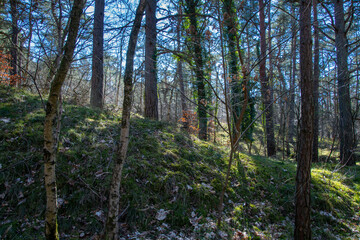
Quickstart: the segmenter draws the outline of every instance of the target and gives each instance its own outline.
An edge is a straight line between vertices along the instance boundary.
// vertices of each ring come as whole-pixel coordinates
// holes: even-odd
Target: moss
[[[176,125],[144,119],[135,115],[131,121],[130,141],[127,161],[124,166],[121,190],[120,221],[131,226],[130,230],[146,231],[153,232],[156,239],[157,228],[163,223],[155,218],[158,209],[164,209],[170,212],[164,221],[171,229],[185,231],[194,229],[189,220],[193,211],[200,217],[199,224],[203,226],[210,221],[215,221],[219,194],[222,188],[228,161],[228,147],[221,144],[226,142],[224,133],[218,133],[218,144],[201,141],[179,129]],[[65,199],[59,210],[59,221],[60,231],[69,235],[78,236],[79,228],[92,234],[101,232],[103,227],[103,219],[94,214],[100,210],[106,214],[108,192],[119,132],[119,123],[122,117],[117,113],[95,110],[65,103],[64,108],[57,166],[59,198]],[[44,112],[39,98],[26,92],[0,87],[0,116],[11,119],[9,123],[0,122],[0,160],[2,168],[0,172],[0,194],[5,194],[2,203],[6,204],[0,215],[0,237],[7,231],[6,239],[42,239],[45,200],[43,184],[42,150],[43,140],[42,132]],[[235,229],[248,232],[249,237],[256,239],[262,234],[270,239],[277,230],[281,239],[289,239],[293,230],[293,212],[296,165],[291,159],[280,160],[242,153],[235,158],[225,196],[224,223],[221,229],[231,235]],[[312,176],[312,213],[314,237],[329,239],[330,233],[325,229],[332,229],[332,236],[338,236],[343,239],[351,239],[350,227],[360,232],[358,220],[360,209],[360,165],[341,168],[337,163],[313,163]],[[254,146],[259,145],[262,132],[256,128]],[[194,234],[200,240],[209,230],[200,229]],[[333,142],[324,142],[322,152],[327,154],[325,147]],[[331,218],[323,213],[331,214]]]

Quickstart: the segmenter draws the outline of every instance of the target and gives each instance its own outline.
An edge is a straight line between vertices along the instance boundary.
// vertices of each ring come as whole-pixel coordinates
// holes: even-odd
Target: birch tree
[[[119,226],[118,221],[119,204],[120,196],[120,189],[123,165],[125,163],[129,140],[130,114],[132,104],[133,86],[133,74],[135,50],[142,19],[146,4],[146,0],[140,0],[139,4],[137,8],[135,18],[130,35],[129,43],[126,58],[126,62],[124,78],[124,94],[120,136],[120,140],[116,156],[111,183],[110,189],[108,213],[105,228],[105,239],[110,240],[118,240],[118,230]]]
[[[68,36],[64,48],[64,53],[51,85],[48,100],[46,106],[46,111],[44,127],[44,174],[45,178],[46,200],[45,223],[45,236],[47,240],[59,239],[57,220],[57,192],[55,168],[56,166],[56,156],[57,152],[60,127],[59,110],[59,99],[61,94],[61,90],[71,64],[76,44],[80,22],[80,20],[85,4],[86,0],[75,0],[71,11]]]

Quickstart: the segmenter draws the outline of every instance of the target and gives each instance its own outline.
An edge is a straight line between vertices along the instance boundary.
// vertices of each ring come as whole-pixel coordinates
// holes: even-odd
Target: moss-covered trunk
[[[57,125],[59,114],[58,108],[59,106],[59,98],[61,93],[61,89],[69,68],[72,61],[74,51],[80,23],[80,19],[86,0],[75,0],[71,13],[70,19],[70,27],[68,37],[64,49],[64,54],[59,67],[52,82],[46,108],[46,112],[44,126],[44,165],[45,187],[46,191],[45,234],[47,240],[59,239],[57,225],[57,194],[55,169],[56,163],[56,155],[58,143],[58,129]]]
[[[206,98],[205,79],[204,66],[203,53],[203,49],[197,15],[198,15],[197,10],[199,1],[191,0],[186,0],[186,7],[185,11],[189,18],[190,26],[190,31],[191,41],[190,43],[193,56],[192,56],[195,64],[194,73],[195,71],[197,94],[197,99],[199,127],[199,138],[205,140],[207,139],[207,127],[208,123],[207,114],[207,105]]]

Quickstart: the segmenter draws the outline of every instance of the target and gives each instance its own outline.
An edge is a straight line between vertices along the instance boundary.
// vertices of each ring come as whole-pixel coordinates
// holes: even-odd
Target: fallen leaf
[[[156,219],[160,221],[164,220],[169,212],[170,211],[165,211],[164,209],[160,209],[157,213],[156,215]]]

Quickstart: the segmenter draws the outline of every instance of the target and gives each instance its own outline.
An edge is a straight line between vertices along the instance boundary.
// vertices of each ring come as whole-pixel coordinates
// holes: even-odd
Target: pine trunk
[[[104,104],[104,83],[103,58],[104,46],[103,48],[104,40],[104,14],[105,0],[95,0],[94,26],[93,31],[93,44],[92,67],[91,90],[90,101],[90,105],[95,108],[99,108],[102,109]]]
[[[141,0],[137,8],[134,23],[131,31],[126,58],[126,63],[124,77],[124,95],[122,115],[120,140],[116,156],[112,179],[110,188],[109,201],[108,213],[105,228],[105,239],[110,240],[118,240],[118,218],[120,195],[120,189],[123,165],[125,161],[128,147],[129,139],[130,117],[132,103],[133,87],[133,74],[135,50],[142,19],[146,4],[146,0]]]
[[[148,0],[146,6],[146,27],[145,34],[146,32],[145,49],[145,117],[152,119],[158,120],[158,107],[157,84],[156,59],[156,40],[157,36],[156,29],[156,0]]]
[[[11,67],[10,74],[11,75],[15,77],[18,73],[18,37],[19,33],[18,22],[18,0],[10,0],[10,12],[12,21],[11,40],[12,42],[10,50],[11,59],[10,63]],[[16,78],[11,78],[10,83],[11,86],[16,86]]]
[[[338,81],[338,99],[340,116],[339,123],[340,149],[340,159],[341,163],[349,166],[351,165],[355,165],[355,159],[352,152],[354,147],[353,128],[352,115],[351,110],[350,87],[350,74],[348,68],[348,43],[346,35],[345,26],[344,13],[343,0],[333,0],[335,9],[335,40],[337,59]]]
[[[313,150],[313,154],[312,161],[314,162],[318,162],[318,148],[319,128],[319,105],[318,101],[319,97],[319,82],[320,70],[319,63],[320,59],[319,38],[319,31],[318,26],[319,28],[317,13],[317,8],[318,0],[313,0],[313,5],[314,27],[314,75],[313,79],[314,89],[313,96],[314,94],[314,131]]]
[[[268,110],[265,111],[266,139],[267,145],[267,152],[268,156],[274,156],[276,153],[276,143],[274,133],[273,117],[272,96],[272,90],[270,82],[266,75],[266,46],[265,23],[265,19],[264,8],[265,8],[263,0],[259,0],[260,30],[260,44],[261,58],[259,66],[260,68],[260,72],[261,90],[264,108]]]
[[[299,143],[297,155],[297,168],[296,181],[295,204],[295,222],[294,239],[296,240],[311,239],[310,214],[311,210],[310,201],[311,165],[312,157],[314,112],[313,99],[312,58],[311,20],[311,0],[302,0],[300,7],[300,63],[301,110],[300,130]]]
[[[295,115],[295,88],[296,70],[297,72],[296,65],[296,52],[297,54],[296,47],[297,38],[296,23],[294,19],[292,21],[292,32],[291,53],[292,57],[291,64],[291,73],[289,91],[289,105],[288,112],[289,110],[288,124],[287,145],[287,155],[289,156],[291,152],[290,145],[294,145],[295,127],[294,123]],[[295,15],[295,8],[296,7],[292,6],[292,14]]]
[[[182,59],[178,59],[177,64],[177,78],[178,76],[179,85],[181,93],[181,100],[182,118],[183,128],[187,130],[188,130],[189,126],[189,119],[187,106],[186,101],[186,97],[184,81],[183,72],[183,61]],[[178,8],[178,13],[179,15],[177,23],[177,51],[180,52],[181,50],[181,41],[182,31],[181,20],[182,10],[180,5]]]

